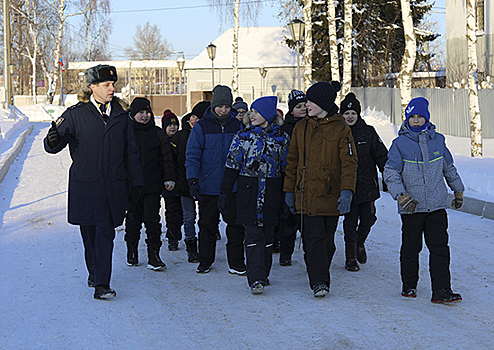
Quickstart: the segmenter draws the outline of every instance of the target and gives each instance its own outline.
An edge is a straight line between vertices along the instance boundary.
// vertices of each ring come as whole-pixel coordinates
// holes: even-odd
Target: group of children
[[[253,294],[261,294],[268,285],[275,239],[279,240],[280,266],[290,266],[297,230],[301,232],[309,283],[315,297],[323,297],[329,293],[331,261],[335,251],[334,237],[340,215],[344,215],[345,269],[358,272],[359,265],[367,262],[365,241],[376,219],[375,201],[380,197],[376,167],[380,170],[392,197],[397,200],[402,222],[402,245],[400,255],[403,297],[415,297],[418,278],[418,260],[423,234],[430,253],[430,269],[433,295],[431,301],[443,303],[461,301],[461,295],[452,292],[450,282],[445,180],[456,196],[451,206],[457,209],[462,205],[464,188],[442,136],[429,121],[428,101],[423,98],[413,98],[406,110],[406,118],[389,152],[372,126],[367,125],[361,117],[361,106],[354,93],[348,93],[339,107],[334,103],[341,85],[337,82],[320,82],[311,86],[305,93],[293,89],[288,96],[288,112],[284,120],[277,107],[277,96],[265,96],[254,101],[250,107],[240,98],[234,101],[230,87],[219,85],[213,89],[212,100],[199,102],[182,120],[182,130],[178,131],[180,121],[169,109],[163,113],[162,128],[156,127],[149,101],[144,98],[133,99],[130,113],[140,154],[145,184],[143,188],[130,190],[126,223],[127,263],[132,266],[138,265],[137,245],[142,222],[146,226],[148,253],[148,269],[161,270],[166,267],[159,257],[161,227],[159,213],[161,196],[165,198],[168,250],[177,250],[183,222],[189,263],[198,263],[197,273],[209,273],[214,262],[221,215],[226,224],[227,258],[230,274],[247,275],[247,280]],[[199,207],[198,240],[195,233],[196,200]]]

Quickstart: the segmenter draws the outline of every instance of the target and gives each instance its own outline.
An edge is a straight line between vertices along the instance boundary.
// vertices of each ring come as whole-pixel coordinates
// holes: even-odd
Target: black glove
[[[228,214],[228,210],[227,209],[229,196],[226,194],[220,194],[219,198],[218,199],[218,208],[220,212],[223,216],[226,216]]]
[[[51,149],[57,147],[60,142],[60,135],[57,129],[56,125],[54,121],[52,121],[51,125],[52,125],[48,132],[47,137],[47,142]]]
[[[141,186],[131,187],[131,191],[128,197],[128,201],[131,203],[136,203],[140,198],[142,194],[142,191],[143,187]]]
[[[202,200],[201,191],[199,185],[199,183],[197,179],[190,179],[189,182],[189,191],[192,198],[193,199],[197,201],[201,201]]]

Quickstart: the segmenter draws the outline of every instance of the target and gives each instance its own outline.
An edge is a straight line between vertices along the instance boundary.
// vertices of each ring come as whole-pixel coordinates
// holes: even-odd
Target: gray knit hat
[[[211,109],[213,109],[218,106],[222,105],[226,105],[232,107],[233,99],[232,91],[231,90],[228,86],[222,85],[218,85],[214,87],[213,92],[211,104]]]

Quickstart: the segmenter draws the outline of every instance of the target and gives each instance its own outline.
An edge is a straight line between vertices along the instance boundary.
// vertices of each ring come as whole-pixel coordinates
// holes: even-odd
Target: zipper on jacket
[[[352,157],[353,153],[350,140],[349,141],[349,137],[347,137],[347,141],[349,149],[349,153]]]
[[[415,161],[417,165],[417,169],[420,170],[419,164],[416,152],[415,154]]]

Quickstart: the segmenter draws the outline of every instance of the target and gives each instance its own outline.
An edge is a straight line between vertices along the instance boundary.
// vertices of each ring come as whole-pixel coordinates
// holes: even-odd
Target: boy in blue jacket
[[[213,90],[211,105],[204,114],[203,118],[198,121],[192,129],[186,148],[186,174],[190,189],[191,198],[199,201],[199,264],[196,273],[208,273],[215,259],[216,239],[219,229],[219,221],[218,198],[220,194],[220,185],[227,156],[234,134],[242,128],[242,123],[236,117],[236,111],[232,110],[233,96],[230,88],[222,85],[217,85]],[[236,210],[230,210],[228,215],[222,216],[227,225],[226,231],[227,239],[227,256],[229,267],[229,272],[233,274],[245,275],[246,269],[244,258],[244,230],[242,225],[236,223]],[[230,205],[235,207],[235,196],[232,196]]]
[[[462,207],[464,186],[453,162],[453,157],[446,146],[444,136],[435,131],[435,126],[430,123],[430,114],[428,108],[428,101],[422,96],[411,100],[405,111],[406,120],[402,124],[399,135],[393,142],[389,152],[383,175],[390,194],[398,201],[398,209],[402,222],[402,244],[400,253],[401,275],[403,285],[402,296],[415,298],[418,279],[419,263],[419,254],[422,248],[422,233],[430,254],[429,265],[432,287],[432,303],[448,303],[462,301],[461,295],[451,291],[450,262],[450,253],[448,243],[446,203],[447,191],[444,180],[454,192],[455,198],[451,204],[456,209]]]

